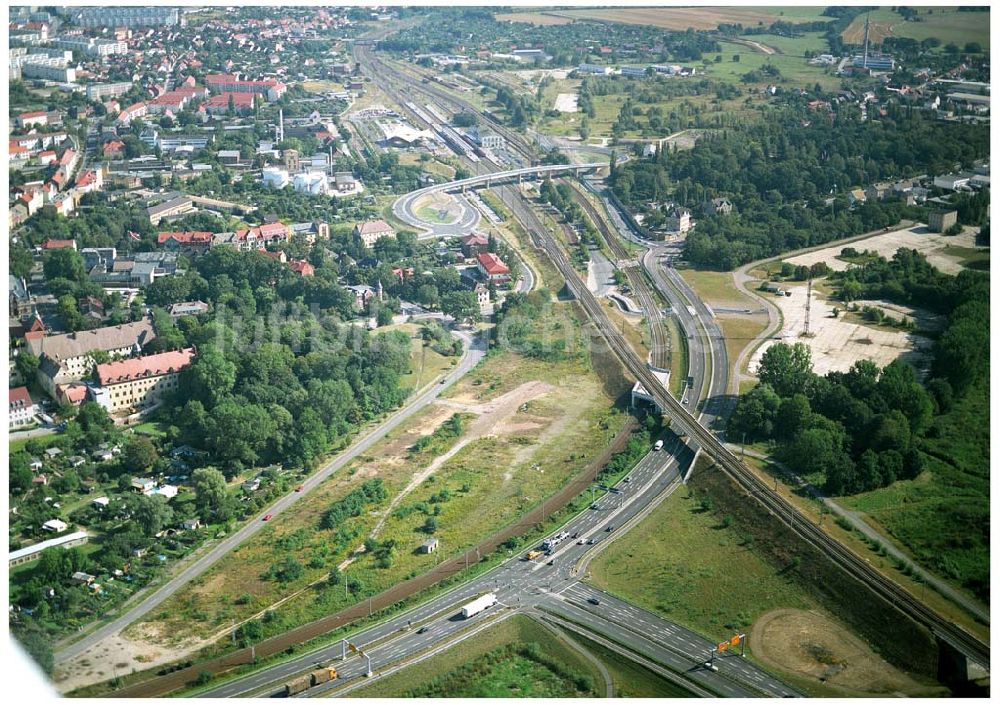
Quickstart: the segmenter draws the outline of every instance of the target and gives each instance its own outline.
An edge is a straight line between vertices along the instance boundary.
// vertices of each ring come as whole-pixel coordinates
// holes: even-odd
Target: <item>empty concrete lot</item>
[[[814,372],[822,376],[831,371],[847,371],[857,360],[868,359],[883,367],[903,355],[922,374],[929,365],[932,342],[929,338],[914,333],[862,325],[855,316],[844,314],[844,303],[826,300],[814,292],[809,319],[811,337],[802,337],[805,325],[806,283],[784,285],[790,296],[783,297],[767,295],[782,311],[784,324],[776,340],[766,341],[752,356],[748,370],[754,373],[765,350],[779,340],[789,344],[803,342],[810,346]],[[834,306],[841,310],[838,318],[833,317]]]
[[[975,228],[966,228],[961,235],[948,236],[938,233],[931,233],[924,224],[917,224],[909,228],[888,232],[852,242],[846,245],[840,244],[789,258],[787,261],[795,265],[804,265],[809,266],[817,262],[825,262],[834,271],[842,271],[850,267],[849,263],[837,258],[843,248],[851,247],[858,251],[873,250],[887,259],[891,259],[897,250],[901,248],[915,249],[922,253],[932,265],[944,273],[954,275],[958,274],[962,269],[961,258],[944,253],[946,249],[954,247],[967,248],[975,248]]]

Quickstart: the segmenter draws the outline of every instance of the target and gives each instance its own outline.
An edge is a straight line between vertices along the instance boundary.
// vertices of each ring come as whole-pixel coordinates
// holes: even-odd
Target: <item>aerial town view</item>
[[[8,7],[8,248],[9,252],[8,651],[35,680],[19,703],[44,697],[673,698],[990,697],[990,5],[779,6],[74,5]]]

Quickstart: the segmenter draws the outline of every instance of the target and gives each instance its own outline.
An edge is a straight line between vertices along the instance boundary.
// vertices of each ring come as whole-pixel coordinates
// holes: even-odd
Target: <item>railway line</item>
[[[670,343],[662,310],[656,301],[637,259],[626,250],[605,219],[576,184],[569,180],[564,180],[573,191],[574,198],[597,228],[618,261],[617,266],[625,275],[632,290],[636,295],[645,312],[650,331],[651,341],[649,361],[651,365],[659,369],[669,369],[671,352]]]
[[[543,250],[566,281],[567,286],[629,372],[644,385],[664,412],[671,417],[673,427],[710,455],[722,470],[749,496],[753,498],[804,540],[813,545],[843,570],[867,586],[878,596],[931,631],[936,637],[949,644],[983,667],[989,668],[990,646],[961,627],[942,617],[848,548],[828,535],[764,483],[718,440],[712,432],[700,423],[663,387],[650,369],[643,363],[611,322],[603,308],[579,277],[558,244],[541,225],[528,207],[514,209],[527,218],[533,241]],[[528,160],[534,162],[534,152],[522,136],[491,120],[491,127]],[[477,112],[474,108],[434,86],[417,82],[411,84],[419,90],[459,109]],[[376,67],[375,74],[391,75],[389,66],[372,55],[369,47],[357,47],[359,61]]]
[[[831,537],[761,481],[707,429],[694,419],[688,411],[662,387],[647,366],[643,363],[611,322],[594,296],[579,278],[559,246],[543,229],[534,234],[535,243],[544,250],[565,280],[568,287],[631,374],[640,380],[671,420],[671,426],[676,432],[685,434],[699,445],[737,485],[802,538],[819,549],[838,566],[865,584],[881,598],[929,629],[935,636],[950,644],[983,667],[989,669],[989,646],[957,625],[944,619],[896,583],[875,569],[866,561]]]

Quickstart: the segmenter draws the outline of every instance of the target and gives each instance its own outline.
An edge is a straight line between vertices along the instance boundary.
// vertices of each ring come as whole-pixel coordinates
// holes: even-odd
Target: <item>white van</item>
[[[657,440],[653,448],[654,451],[659,451],[662,449],[663,445],[663,440]]]

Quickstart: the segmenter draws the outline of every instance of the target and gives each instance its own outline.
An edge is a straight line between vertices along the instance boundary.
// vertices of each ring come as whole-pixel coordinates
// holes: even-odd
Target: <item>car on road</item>
[[[577,539],[579,536],[579,532],[574,532],[571,537],[573,539]]]
[[[596,541],[592,538],[587,540],[587,545],[593,545],[595,542]]]
[[[304,489],[304,485],[300,484],[295,490],[295,492],[302,492]]]
[[[596,510],[599,508],[597,504],[595,503],[594,503],[590,505],[590,509],[595,510]]]
[[[416,634],[421,634],[425,633],[428,629],[426,626],[422,626],[417,630]]]
[[[597,597],[592,597],[587,599],[588,603],[595,605],[600,605],[600,601]]]
[[[549,560],[546,565],[551,566],[555,565],[554,564],[554,560]]]
[[[661,439],[656,441],[653,448],[654,451],[660,451],[663,447],[663,440]]]
[[[582,538],[577,541],[577,545],[584,545],[586,544],[586,540]]]
[[[605,530],[607,531],[605,532],[610,532],[614,530],[615,529],[614,525],[608,525]]]
[[[272,519],[273,515],[271,514],[267,514],[263,517],[262,521],[266,522]]]
[[[623,480],[624,483],[629,483],[631,482],[631,478],[630,476],[626,476]]]

